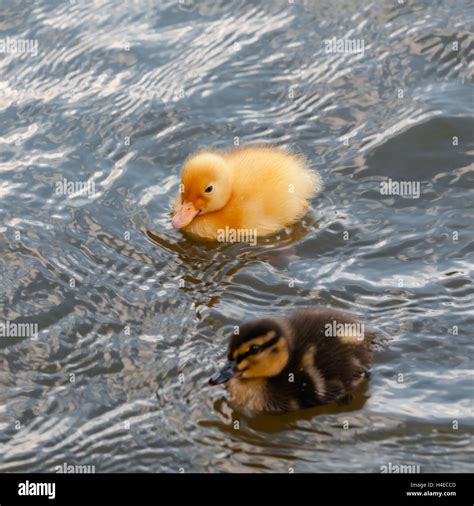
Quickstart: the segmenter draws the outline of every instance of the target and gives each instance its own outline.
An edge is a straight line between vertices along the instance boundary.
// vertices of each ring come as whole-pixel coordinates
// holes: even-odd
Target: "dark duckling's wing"
[[[356,319],[344,313],[325,308],[299,311],[290,316],[289,320],[293,333],[293,342],[295,358],[311,381],[312,396],[307,388],[302,390],[300,403],[307,405],[324,404],[341,398],[354,389],[368,376],[368,369],[373,356],[372,345],[375,335],[372,331],[364,332],[363,339],[346,339],[342,336],[336,335],[328,335],[328,327],[338,323],[359,324]]]

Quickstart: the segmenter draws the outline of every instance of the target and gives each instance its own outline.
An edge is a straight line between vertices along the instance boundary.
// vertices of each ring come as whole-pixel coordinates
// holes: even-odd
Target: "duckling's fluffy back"
[[[372,346],[375,336],[372,331],[365,329],[365,326],[353,317],[342,312],[324,308],[298,311],[290,316],[288,320],[292,330],[295,349],[295,358],[301,358],[312,345],[315,349],[314,366],[323,372],[324,378],[329,382],[336,379],[343,384],[345,392],[353,389],[364,376],[367,371],[373,356]],[[325,396],[330,400],[334,395],[329,397],[328,392]]]
[[[321,190],[321,178],[316,171],[309,169],[304,158],[285,150],[269,147],[247,147],[226,152],[223,156],[231,168],[233,175],[234,186],[233,197],[228,205],[236,209],[240,207],[242,211],[241,222],[248,228],[256,228],[259,235],[271,234],[300,219],[308,211],[308,201]],[[246,206],[241,207],[244,201]]]

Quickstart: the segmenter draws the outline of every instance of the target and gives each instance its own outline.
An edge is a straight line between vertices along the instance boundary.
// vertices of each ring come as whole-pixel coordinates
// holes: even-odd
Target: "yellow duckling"
[[[375,334],[364,330],[364,325],[348,315],[329,309],[300,310],[283,320],[265,319],[245,323],[240,327],[238,335],[233,335],[229,338],[228,355],[229,363],[221,372],[210,380],[211,385],[227,382],[232,404],[238,409],[252,413],[280,413],[324,404],[343,397],[358,386],[368,375],[368,369],[373,353],[371,347]]]
[[[274,147],[244,147],[223,152],[205,150],[192,155],[185,163],[182,171],[180,193],[174,206],[173,227],[208,239],[219,240],[224,231],[232,231],[236,237],[250,231],[258,237],[270,235],[295,222],[304,216],[308,209],[308,200],[320,190],[321,184],[319,174],[309,169],[302,157]]]

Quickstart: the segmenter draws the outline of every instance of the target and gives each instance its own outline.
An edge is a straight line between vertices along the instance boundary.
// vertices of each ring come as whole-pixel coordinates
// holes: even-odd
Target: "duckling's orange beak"
[[[199,214],[199,210],[195,206],[193,202],[183,202],[180,207],[172,219],[172,224],[173,228],[178,229],[185,227],[190,224],[195,217]]]

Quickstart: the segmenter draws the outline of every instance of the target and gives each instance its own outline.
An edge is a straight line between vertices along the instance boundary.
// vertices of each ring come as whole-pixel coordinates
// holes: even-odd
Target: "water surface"
[[[0,54],[0,321],[38,323],[38,338],[0,338],[0,470],[54,472],[58,465],[94,465],[97,472],[289,472],[378,472],[387,463],[420,466],[421,472],[473,471],[472,361],[474,224],[472,219],[473,159],[473,67],[467,56],[473,47],[473,9],[470,1],[360,2],[144,1],[107,1],[4,1],[0,18],[1,35],[38,41],[38,54]],[[224,388],[209,388],[206,381],[223,360],[227,334],[242,320],[283,313],[316,304],[350,311],[380,331],[389,343],[375,358],[370,381],[347,402],[281,416],[246,418],[230,408]],[[275,143],[303,154],[324,179],[325,191],[312,201],[311,212],[301,223],[256,245],[207,243],[191,240],[170,228],[169,207],[178,187],[181,162],[194,150],[204,146],[222,148],[255,142]],[[380,183],[388,180],[420,182],[419,199],[381,194]],[[327,53],[325,39],[363,39],[363,54]],[[93,194],[56,194],[57,181],[93,182]]]

